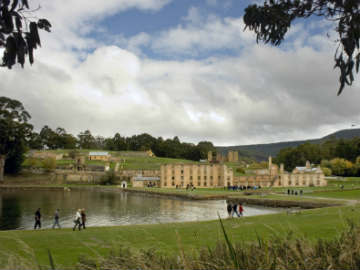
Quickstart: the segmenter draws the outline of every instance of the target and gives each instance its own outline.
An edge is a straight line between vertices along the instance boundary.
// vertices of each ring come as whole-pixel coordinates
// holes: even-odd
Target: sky
[[[93,135],[111,137],[117,132],[124,136],[147,133],[155,137],[172,138],[177,135],[181,141],[197,143],[206,140],[219,146],[240,145],[318,138],[340,129],[350,128],[352,124],[360,124],[359,97],[359,78],[337,98],[339,72],[333,69],[333,57],[336,49],[334,28],[333,24],[320,18],[296,21],[286,36],[286,41],[279,47],[256,43],[255,35],[248,30],[244,31],[243,15],[245,6],[261,0],[88,0],[30,0],[30,6],[35,9],[41,7],[32,17],[47,18],[53,25],[51,33],[40,31],[42,47],[35,51],[35,62],[32,66],[26,64],[24,70],[18,65],[11,70],[0,68],[0,94],[21,101],[32,117],[31,122],[38,132],[45,124],[52,128],[63,127],[66,131],[75,135],[89,129]]]

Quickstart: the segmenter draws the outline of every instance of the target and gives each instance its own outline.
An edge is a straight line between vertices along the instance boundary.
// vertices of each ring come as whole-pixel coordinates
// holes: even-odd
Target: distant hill
[[[270,155],[275,157],[281,149],[291,147],[295,147],[299,145],[303,144],[307,142],[316,144],[321,143],[331,138],[342,139],[350,139],[356,137],[360,137],[360,129],[344,129],[346,130],[341,130],[318,139],[315,139],[296,141],[280,142],[276,143],[262,144],[250,145],[228,146],[224,147],[216,146],[217,151],[224,153],[230,150],[239,151],[239,157],[251,157],[259,161],[266,160]]]

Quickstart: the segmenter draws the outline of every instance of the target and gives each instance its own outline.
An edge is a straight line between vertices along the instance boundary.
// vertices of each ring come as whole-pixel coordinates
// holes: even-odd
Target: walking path
[[[328,200],[342,202],[349,206],[352,206],[360,203],[360,200],[343,199],[339,198],[323,197],[318,197],[306,195],[292,195],[277,193],[273,193],[271,194],[283,196],[289,197],[287,196],[298,196],[302,198],[312,199],[317,200],[325,200],[330,201]]]

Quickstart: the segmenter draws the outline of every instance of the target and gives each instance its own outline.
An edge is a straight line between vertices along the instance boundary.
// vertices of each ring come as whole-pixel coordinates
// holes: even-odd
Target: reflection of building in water
[[[199,188],[220,187],[229,186],[233,185],[233,171],[225,165],[221,164],[168,164],[166,165],[162,165],[160,169],[160,187],[170,188],[181,187],[185,187],[189,185]]]
[[[285,187],[308,186],[326,186],[327,182],[323,173],[320,167],[313,168],[308,160],[305,167],[297,167],[290,173],[285,171],[283,163],[280,166],[280,170],[276,164],[272,164],[272,159],[273,158],[269,157],[269,162],[268,169],[255,170],[254,175],[244,176],[234,176],[234,185],[254,186],[271,187],[269,186],[278,187]]]

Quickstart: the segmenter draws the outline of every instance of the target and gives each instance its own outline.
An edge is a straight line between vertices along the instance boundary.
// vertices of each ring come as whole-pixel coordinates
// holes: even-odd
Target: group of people
[[[244,209],[241,203],[237,204],[232,204],[228,202],[227,205],[227,210],[229,217],[233,217],[235,213],[238,217],[244,216],[243,215]]]
[[[252,190],[261,189],[261,188],[260,184],[259,186],[254,185],[256,186],[247,185],[249,186],[242,185],[238,185],[230,186],[230,185],[226,187],[228,188],[226,189],[235,191],[238,190]],[[224,189],[226,188],[225,186]]]
[[[303,195],[303,190],[300,190],[299,192],[296,190],[292,190],[288,189],[287,192],[288,195],[299,195],[297,194],[302,195]]]
[[[85,209],[78,209],[75,215],[74,221],[75,225],[74,224],[73,230],[75,230],[77,226],[79,231],[80,229],[81,231],[81,226],[84,230],[86,227],[86,216]],[[34,229],[41,229],[41,210],[39,207],[35,213],[35,220]],[[59,228],[61,228],[60,221],[59,223],[60,215],[60,210],[58,209],[57,208],[54,214],[54,222],[52,226],[53,230],[56,226]]]

